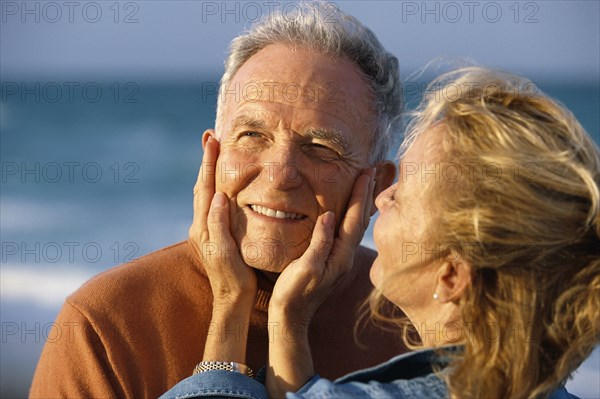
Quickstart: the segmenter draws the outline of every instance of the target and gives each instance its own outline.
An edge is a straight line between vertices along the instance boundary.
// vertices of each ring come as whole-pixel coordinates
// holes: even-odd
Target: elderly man
[[[369,175],[374,196],[391,184],[395,176],[395,167],[384,159],[402,106],[397,59],[384,50],[372,32],[343,12],[315,13],[303,6],[293,14],[273,16],[233,41],[221,84],[215,130],[207,130],[203,135],[204,158],[195,191],[194,218],[188,240],[110,270],[92,279],[68,298],[55,323],[70,333],[45,345],[30,391],[31,397],[156,397],[189,375],[200,360],[219,360],[219,341],[233,340],[247,346],[245,363],[256,370],[267,362],[269,332],[279,326],[267,324],[268,303],[277,277],[292,261],[308,251],[317,218],[332,210],[338,232],[356,182],[364,175]],[[371,289],[367,272],[375,256],[372,250],[352,245],[353,266],[344,282],[316,312],[309,332],[316,371],[329,379],[381,362],[404,350],[395,337],[367,324],[354,332],[359,308]],[[221,304],[237,300],[229,295],[227,284],[249,289],[254,298],[247,320],[223,322]],[[229,241],[211,231],[208,209],[212,201],[229,209]],[[233,262],[244,265],[235,272],[219,263],[219,258],[224,265]],[[369,201],[367,215],[375,212],[373,201]],[[282,331],[289,339],[293,339],[293,331]]]

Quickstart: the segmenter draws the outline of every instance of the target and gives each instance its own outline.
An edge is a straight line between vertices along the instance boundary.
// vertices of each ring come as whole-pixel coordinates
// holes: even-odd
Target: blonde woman
[[[388,300],[401,309],[420,338],[423,349],[394,358],[375,368],[359,371],[333,382],[315,376],[307,335],[311,317],[324,298],[351,273],[343,261],[364,230],[373,177],[367,173],[358,178],[349,207],[335,239],[332,213],[325,213],[316,224],[310,249],[279,276],[269,307],[269,321],[280,328],[272,330],[265,386],[239,373],[223,371],[200,373],[183,382],[167,395],[209,396],[217,393],[252,398],[270,396],[296,398],[350,397],[569,398],[563,384],[600,341],[600,157],[598,148],[569,111],[539,92],[534,85],[520,77],[473,67],[443,75],[432,83],[419,110],[409,126],[402,148],[398,183],[381,194],[376,201],[380,214],[373,231],[378,255],[369,274],[375,287],[370,306],[376,317],[390,320],[390,315],[381,311]],[[408,321],[398,321],[405,328]]]

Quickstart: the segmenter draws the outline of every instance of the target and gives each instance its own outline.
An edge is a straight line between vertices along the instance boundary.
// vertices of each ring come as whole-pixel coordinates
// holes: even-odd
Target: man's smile
[[[283,210],[274,209],[264,206],[253,204],[249,205],[249,207],[253,212],[262,215],[272,218],[280,219],[297,220],[303,219],[308,216],[298,213],[292,212],[287,212]]]

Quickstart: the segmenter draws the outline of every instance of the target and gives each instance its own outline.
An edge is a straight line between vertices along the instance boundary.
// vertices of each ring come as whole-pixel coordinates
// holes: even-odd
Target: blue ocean
[[[1,273],[1,309],[2,336],[0,355],[0,397],[25,397],[44,341],[58,338],[48,332],[65,297],[92,276],[114,266],[187,238],[187,230],[192,219],[192,191],[202,157],[201,138],[204,129],[214,126],[216,75],[193,81],[154,82],[125,80],[85,81],[19,81],[1,83],[0,124],[1,189],[0,193]],[[600,144],[600,87],[597,82],[580,82],[536,81],[543,91],[565,104],[576,116],[596,142]],[[600,356],[598,348],[569,384],[570,390],[583,397],[600,397]],[[407,92],[407,102],[414,104],[418,92]],[[368,230],[363,243],[372,247],[372,231]]]

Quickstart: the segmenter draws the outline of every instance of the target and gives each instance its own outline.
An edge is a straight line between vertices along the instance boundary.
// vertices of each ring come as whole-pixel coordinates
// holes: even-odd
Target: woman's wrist
[[[246,358],[246,350],[250,319],[254,306],[254,294],[236,298],[222,298],[216,297],[213,306],[212,316],[207,338],[203,357],[203,361],[211,361],[234,362],[245,364]]]
[[[299,324],[308,326],[312,319],[314,312],[311,312],[308,306],[294,306],[290,304],[281,304],[270,302],[268,311],[269,317],[269,322],[276,322],[284,324]]]
[[[308,341],[308,336],[311,318],[307,316],[303,316],[285,311],[279,311],[269,306],[269,314],[268,318],[270,341],[273,343],[280,340],[295,340]]]
[[[217,310],[222,313],[228,314],[245,313],[251,312],[254,307],[256,299],[256,290],[240,292],[233,293],[229,292],[217,291],[213,293],[213,317],[214,315],[214,311]]]
[[[249,327],[250,312],[241,313],[239,312],[221,312],[213,309],[213,316],[208,331],[203,358],[202,361],[211,361],[234,362],[245,364],[246,360],[246,351]]]
[[[251,300],[248,298],[242,301],[232,301],[224,300],[218,301],[213,304],[213,308],[211,320],[211,324],[214,326],[218,326],[222,329],[226,330],[239,329],[237,328],[247,329],[254,306],[254,298]]]
[[[269,307],[269,366],[267,370],[266,386],[271,397],[283,397],[285,392],[299,390],[314,373],[313,364],[308,337],[309,325],[305,318],[293,317],[291,313],[281,310],[276,307]]]

